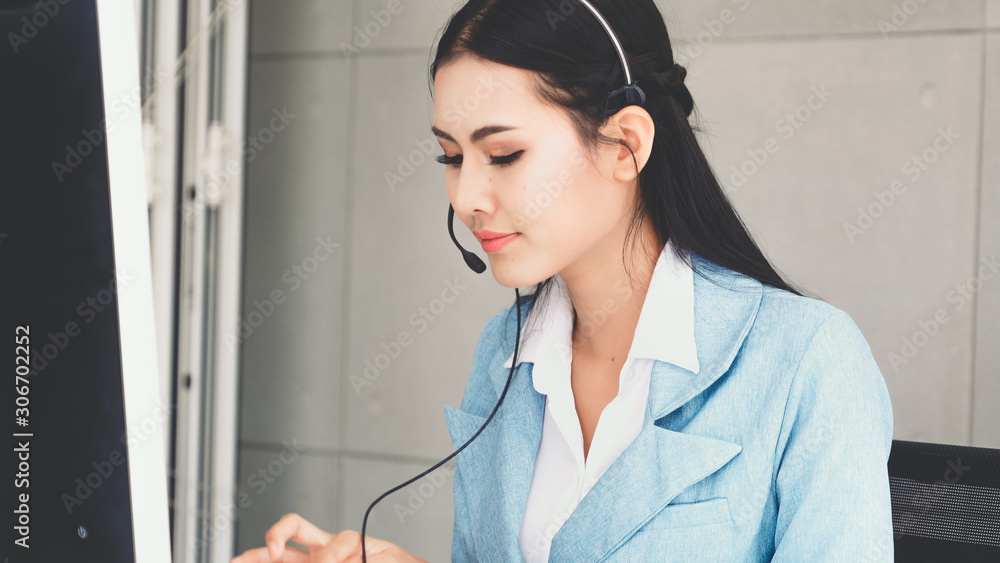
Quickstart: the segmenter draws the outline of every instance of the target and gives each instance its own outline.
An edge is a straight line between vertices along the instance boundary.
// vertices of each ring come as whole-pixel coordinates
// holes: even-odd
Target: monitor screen
[[[132,3],[95,0],[1,1],[0,26],[5,45],[0,46],[0,128],[0,334],[0,363],[6,373],[3,396],[8,422],[4,460],[4,496],[2,528],[7,536],[2,553],[10,561],[170,561],[163,436],[170,412],[158,394],[139,89],[138,49]]]

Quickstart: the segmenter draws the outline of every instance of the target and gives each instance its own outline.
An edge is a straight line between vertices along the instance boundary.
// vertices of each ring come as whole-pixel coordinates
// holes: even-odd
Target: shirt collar
[[[675,255],[673,246],[668,239],[658,258],[642,308],[628,358],[646,358],[671,363],[697,374],[699,367],[694,335],[694,295],[693,272],[688,264]],[[548,366],[558,363],[569,369],[572,345],[573,307],[564,281],[557,273],[551,284],[551,293],[531,308],[525,323],[518,355],[518,364],[523,362],[544,363]],[[513,358],[513,352],[503,366],[510,369]]]

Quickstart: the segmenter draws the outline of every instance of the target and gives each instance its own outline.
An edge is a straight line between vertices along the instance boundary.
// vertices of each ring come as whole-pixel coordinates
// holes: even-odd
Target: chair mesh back
[[[895,560],[901,562],[948,561],[1000,562],[1000,449],[995,449],[894,440],[888,463],[891,496]]]

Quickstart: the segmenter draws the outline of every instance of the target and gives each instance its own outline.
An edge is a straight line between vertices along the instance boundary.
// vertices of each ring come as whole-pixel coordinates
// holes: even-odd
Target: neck
[[[629,245],[626,256],[632,275],[632,282],[626,273],[621,251],[625,238],[607,237],[613,242],[594,249],[589,267],[577,267],[560,274],[566,284],[574,309],[573,350],[574,357],[599,363],[623,364],[627,357],[656,262],[662,249],[654,230],[645,222],[633,246]]]

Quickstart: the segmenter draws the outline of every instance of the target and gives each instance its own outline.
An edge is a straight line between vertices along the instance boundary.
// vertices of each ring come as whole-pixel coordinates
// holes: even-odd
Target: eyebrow
[[[516,127],[501,125],[488,125],[476,129],[470,136],[472,143],[477,143],[486,137],[490,135],[518,128]],[[456,140],[449,134],[433,125],[431,131],[437,136],[454,143],[458,144]]]

